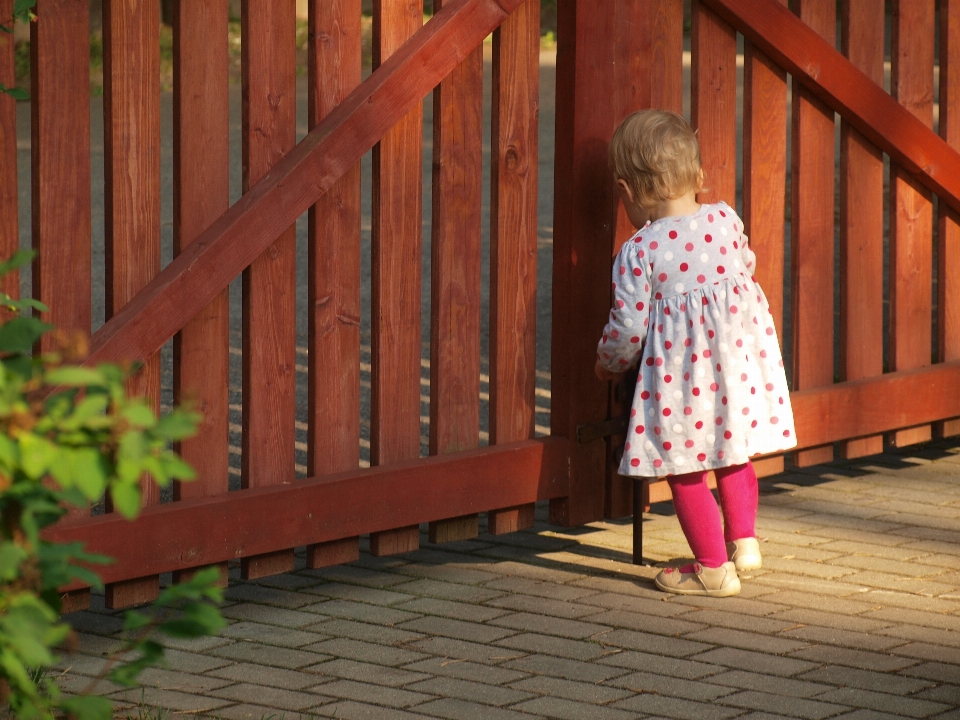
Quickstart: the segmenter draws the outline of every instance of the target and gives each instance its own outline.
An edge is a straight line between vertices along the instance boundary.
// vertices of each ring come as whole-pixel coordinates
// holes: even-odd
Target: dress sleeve
[[[641,257],[642,251],[627,243],[615,259],[613,270],[613,286],[614,304],[598,347],[598,359],[605,368],[613,372],[620,372],[636,364],[641,356],[649,322],[650,300],[649,267],[646,261]]]
[[[749,245],[749,239],[747,235],[741,232],[741,252],[744,264],[748,272],[752,275],[756,273],[756,256]]]

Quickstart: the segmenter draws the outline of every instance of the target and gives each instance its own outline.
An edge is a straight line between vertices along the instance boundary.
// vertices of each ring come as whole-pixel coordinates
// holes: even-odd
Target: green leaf
[[[187,438],[195,434],[201,417],[197,414],[177,409],[161,417],[154,429],[155,434],[167,440],[175,441]]]
[[[123,631],[127,632],[140,629],[148,626],[152,622],[151,618],[142,613],[135,611],[127,611],[124,615]]]
[[[89,501],[96,501],[105,491],[110,471],[108,460],[102,454],[99,449],[90,447],[66,450],[62,453],[69,458],[73,468],[73,476],[74,482],[81,490]]]
[[[14,87],[9,88],[2,83],[0,83],[0,93],[5,93],[7,94],[16,100],[20,101],[29,100],[29,94],[25,89]]]
[[[37,479],[43,476],[57,457],[58,453],[57,447],[44,438],[35,435],[31,433],[22,433],[18,439],[22,469],[27,476],[33,479]]]
[[[37,0],[15,0],[13,10],[14,17],[20,17],[35,6]]]
[[[42,335],[54,327],[35,318],[26,316],[19,316],[8,321],[0,327],[0,352],[21,353],[31,353],[35,343]]]
[[[131,483],[118,483],[111,486],[110,493],[115,509],[128,519],[133,519],[138,515],[141,505],[141,493],[138,485]]]
[[[195,469],[171,450],[162,454],[160,459],[163,465],[164,473],[171,478],[185,481],[189,481],[196,478],[196,474]]]
[[[10,541],[5,541],[0,544],[0,582],[9,582],[18,577],[21,563],[28,557],[27,553],[21,546],[17,545]]]
[[[69,698],[61,701],[60,707],[66,715],[71,716],[79,720],[111,720],[113,708],[111,701],[103,697],[90,695]]]
[[[31,262],[36,255],[36,251],[25,249],[17,250],[9,259],[0,263],[0,277],[14,270],[24,266]]]
[[[74,387],[98,386],[106,384],[106,380],[101,372],[97,369],[78,366],[64,366],[46,372],[45,381],[47,385]]]
[[[141,401],[133,401],[124,408],[121,414],[131,425],[142,428],[151,428],[155,426],[157,422],[156,418],[153,412],[146,404]]]

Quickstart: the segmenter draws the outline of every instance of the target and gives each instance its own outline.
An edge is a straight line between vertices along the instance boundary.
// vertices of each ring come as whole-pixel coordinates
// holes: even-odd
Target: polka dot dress
[[[742,232],[742,221],[726,203],[704,205],[692,216],[664,218],[648,224],[621,248],[613,267],[614,307],[597,350],[604,367],[617,373],[639,363],[639,375],[620,475],[659,477],[746,463],[751,456],[785,450],[796,445],[793,418],[779,344],[765,296],[752,275],[755,259]]]

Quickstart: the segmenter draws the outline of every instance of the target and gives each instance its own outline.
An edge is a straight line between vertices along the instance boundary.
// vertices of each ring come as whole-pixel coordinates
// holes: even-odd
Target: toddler
[[[689,125],[678,114],[650,109],[629,115],[615,132],[608,151],[621,199],[637,232],[620,250],[613,267],[614,306],[598,347],[597,376],[604,381],[637,364],[639,372],[620,475],[668,478],[678,519],[696,560],[691,566],[664,569],[654,580],[666,592],[723,597],[740,593],[738,572],[761,567],[761,558],[755,534],[758,488],[750,456],[785,450],[796,445],[791,407],[778,341],[766,299],[752,274],[755,259],[736,213],[726,203],[700,204],[695,200],[703,181],[698,142]],[[724,524],[706,481],[708,469],[716,473]]]

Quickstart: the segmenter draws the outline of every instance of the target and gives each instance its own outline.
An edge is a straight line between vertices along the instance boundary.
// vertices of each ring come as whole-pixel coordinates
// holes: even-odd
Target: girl
[[[740,218],[726,203],[700,204],[695,200],[703,181],[698,143],[689,125],[678,114],[650,109],[629,115],[615,132],[609,148],[610,161],[628,218],[639,231],[621,248],[613,267],[614,306],[598,347],[597,376],[604,381],[639,363],[639,374],[620,473],[624,475],[668,478],[679,523],[698,562],[683,568],[665,568],[654,580],[666,592],[724,597],[741,591],[737,572],[762,566],[755,530],[758,490],[750,456],[781,451],[795,446],[793,419],[780,350],[766,299],[752,274],[755,256],[748,246]],[[708,469],[716,473],[724,523],[722,531],[716,503],[706,483]]]

